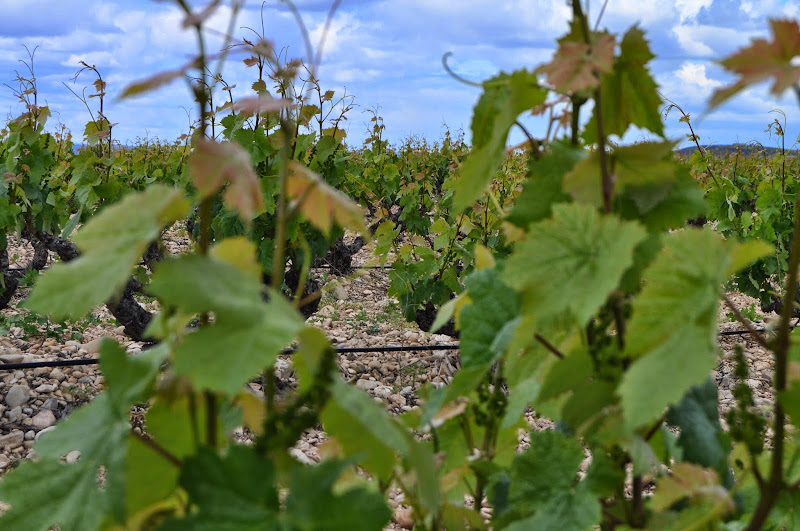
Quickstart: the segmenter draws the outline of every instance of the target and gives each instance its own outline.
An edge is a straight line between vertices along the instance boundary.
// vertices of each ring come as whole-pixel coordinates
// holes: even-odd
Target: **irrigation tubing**
[[[435,344],[430,345],[385,346],[381,347],[340,347],[335,349],[337,354],[379,352],[385,353],[390,352],[431,351],[459,350],[459,344]],[[33,369],[43,367],[57,367],[99,364],[99,358],[85,358],[83,359],[74,359],[32,362],[0,364],[0,371],[24,369]],[[731,330],[719,332],[718,336],[732,336],[749,334],[750,330]],[[284,349],[280,355],[293,355],[298,349]],[[752,330],[762,334],[770,330],[763,328]]]
[[[385,346],[381,347],[343,347],[335,349],[338,354],[373,352],[398,352],[421,351],[433,351],[456,350],[459,348],[459,344],[436,344],[434,345]],[[43,367],[58,367],[80,365],[86,365],[99,364],[100,358],[86,358],[82,359],[54,360],[50,361],[16,363],[0,364],[0,371],[24,369],[33,369]],[[298,349],[286,349],[281,352],[281,355],[293,355]]]

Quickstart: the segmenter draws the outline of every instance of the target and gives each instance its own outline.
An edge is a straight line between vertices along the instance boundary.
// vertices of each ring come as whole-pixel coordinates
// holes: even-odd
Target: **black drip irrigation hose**
[[[337,354],[379,352],[405,352],[426,350],[430,351],[459,350],[459,344],[437,344],[431,345],[388,346],[380,347],[341,347],[335,349]],[[76,359],[33,362],[0,364],[0,371],[24,369],[33,369],[43,367],[57,367],[98,364],[100,362],[99,358],[87,358],[83,359]],[[750,330],[731,330],[718,332],[718,336],[732,336],[749,334]],[[280,355],[293,355],[298,349],[284,349]],[[755,332],[764,333],[771,330],[762,328],[752,330]],[[796,328],[792,325],[791,329]]]
[[[376,352],[404,352],[425,350],[430,351],[457,350],[460,346],[457,344],[437,344],[435,345],[393,346],[375,347],[343,347],[335,349],[338,354]],[[99,364],[100,358],[85,358],[83,359],[75,359],[18,363],[0,364],[0,371],[24,369],[33,369],[43,367],[56,367]],[[281,355],[293,355],[298,349],[286,349],[281,352]]]

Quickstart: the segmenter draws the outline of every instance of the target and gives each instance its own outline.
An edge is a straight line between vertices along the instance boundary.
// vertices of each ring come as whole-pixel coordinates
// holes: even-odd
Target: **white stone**
[[[386,386],[379,386],[374,389],[374,394],[382,398],[387,398],[393,394],[393,392],[391,388]]]
[[[0,362],[7,364],[18,363],[22,363],[26,356],[22,354],[8,354],[4,354],[0,355]]]
[[[81,452],[78,450],[73,450],[67,454],[65,458],[66,462],[66,463],[71,464],[76,462],[81,456]]]
[[[53,430],[56,427],[52,426],[47,428],[43,429],[37,433],[35,437],[35,441],[38,441],[42,435]]]
[[[23,444],[24,438],[24,432],[19,430],[15,430],[3,436],[0,436],[0,448],[11,449],[17,448]]]
[[[15,385],[11,387],[6,395],[5,400],[6,405],[10,408],[14,408],[18,406],[21,406],[29,401],[30,395],[30,391],[27,386],[19,385]]]
[[[84,349],[87,354],[95,354],[99,353],[100,348],[101,344],[106,337],[100,337],[82,345],[80,348]]]
[[[37,428],[42,429],[48,428],[52,426],[56,423],[56,419],[54,413],[49,409],[44,409],[34,416],[32,420],[33,426]]]
[[[379,383],[375,381],[361,379],[356,382],[356,386],[362,389],[366,390],[370,390],[374,389],[379,386]]]

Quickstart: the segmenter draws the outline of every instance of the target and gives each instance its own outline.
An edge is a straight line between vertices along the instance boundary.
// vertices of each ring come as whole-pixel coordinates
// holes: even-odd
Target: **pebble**
[[[389,400],[393,403],[399,406],[405,406],[406,404],[406,399],[403,395],[399,394],[393,394],[389,396]]]
[[[60,382],[66,379],[66,376],[63,371],[59,368],[55,368],[50,372],[50,377],[59,381]]]
[[[49,409],[43,409],[37,414],[33,417],[32,422],[33,426],[40,429],[44,429],[52,426],[55,424],[56,420],[54,413]]]
[[[14,385],[8,392],[5,398],[5,402],[8,407],[13,408],[20,406],[28,401],[30,397],[30,390],[27,386],[19,385]]]
[[[47,428],[46,428],[38,432],[35,437],[35,441],[38,441],[41,437],[44,434],[51,431],[56,427],[52,426]]]
[[[389,387],[385,386],[379,386],[374,389],[374,394],[379,397],[384,398],[389,398],[393,394],[393,390]]]
[[[356,382],[356,386],[362,389],[367,390],[371,390],[376,388],[380,385],[377,381],[361,379]]]
[[[66,463],[71,464],[76,462],[81,456],[81,452],[78,450],[74,450],[65,455],[67,456],[65,458]]]
[[[28,441],[36,439],[35,438],[36,433],[34,430],[30,430],[24,433],[24,440]]]
[[[87,354],[93,355],[99,353],[101,344],[106,337],[100,337],[78,347],[85,350]]]
[[[2,354],[0,357],[0,362],[7,364],[18,363],[22,363],[26,356],[22,354]]]
[[[23,444],[24,438],[24,432],[19,430],[14,430],[9,433],[0,437],[0,448],[11,449],[17,448]]]
[[[10,423],[15,423],[22,419],[23,415],[21,406],[18,406],[11,409],[8,413],[8,418]]]
[[[393,521],[404,529],[412,529],[414,525],[413,514],[412,509],[408,507],[401,506],[394,510]]]
[[[54,391],[55,391],[56,387],[55,385],[49,384],[42,384],[35,388],[36,393],[50,393]]]

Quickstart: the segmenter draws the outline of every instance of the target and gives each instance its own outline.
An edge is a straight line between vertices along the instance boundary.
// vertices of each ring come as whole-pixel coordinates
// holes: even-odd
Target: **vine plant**
[[[163,309],[147,329],[161,344],[134,358],[109,339],[100,349],[107,390],[35,443],[37,459],[24,462],[0,480],[0,499],[11,506],[0,522],[12,529],[296,529],[382,529],[392,516],[386,498],[390,486],[402,488],[418,529],[670,529],[791,527],[800,494],[799,444],[788,423],[800,416],[800,381],[796,376],[796,339],[790,335],[791,304],[786,303],[774,339],[754,338],[775,353],[775,401],[769,445],[747,389],[739,388],[730,434],[719,426],[717,388],[707,376],[717,363],[716,318],[722,284],[729,275],[772,251],[766,243],[729,241],[707,229],[684,228],[685,220],[703,212],[702,192],[686,167],[673,160],[671,141],[614,147],[608,138],[636,125],[663,137],[659,98],[646,64],[653,57],[641,30],[633,27],[620,38],[591,28],[578,2],[573,2],[573,22],[551,62],[534,71],[520,70],[487,80],[472,119],[472,150],[459,169],[450,215],[456,219],[480,200],[505,157],[508,132],[521,114],[543,103],[552,91],[572,101],[571,131],[539,152],[504,228],[514,247],[506,256],[474,247],[476,270],[464,280],[465,294],[448,306],[461,326],[460,370],[448,387],[420,389],[424,407],[393,418],[367,395],[338,378],[334,349],[318,330],[306,327],[296,308],[280,296],[286,226],[299,215],[326,233],[335,223],[366,234],[358,208],[291,155],[297,129],[282,113],[295,102],[263,95],[237,103],[244,109],[280,119],[275,245],[271,288],[263,291],[255,246],[242,236],[211,241],[211,202],[218,193],[249,229],[266,204],[250,155],[236,142],[207,139],[206,82],[190,83],[202,115],[187,164],[199,204],[198,253],[168,259],[155,268],[149,288]],[[94,215],[74,236],[82,256],[45,272],[25,306],[55,316],[80,316],[121,290],[145,248],[166,225],[185,216],[191,206],[182,189],[153,184]],[[722,63],[742,77],[711,100],[715,106],[751,83],[775,76],[775,93],[797,84],[800,73],[790,62],[800,52],[797,22],[773,21],[774,42],[760,40]],[[182,0],[176,0],[198,37],[198,55],[186,66],[127,87],[129,97],[187,75],[209,81],[203,26],[219,2],[195,12]],[[331,440],[319,466],[304,466],[288,454],[304,430],[321,423]],[[288,343],[299,342],[293,360],[300,382],[295,392],[280,398],[271,384],[274,360]],[[557,422],[557,429],[528,433],[523,453],[517,452],[528,406]],[[131,431],[128,411],[137,403],[148,403],[145,434]],[[800,230],[795,229],[790,249],[788,271],[796,271],[800,262]],[[237,444],[231,432],[242,424],[258,435],[254,445]],[[255,398],[244,385],[264,371],[265,396]],[[577,131],[582,104],[595,103],[588,126]],[[60,457],[77,448],[81,459],[67,465]],[[788,275],[786,293],[795,293],[798,278]],[[187,326],[198,315],[200,326]]]

